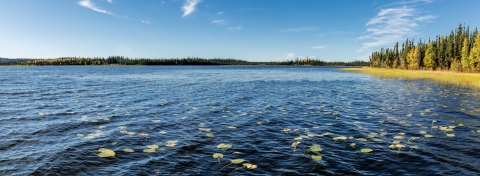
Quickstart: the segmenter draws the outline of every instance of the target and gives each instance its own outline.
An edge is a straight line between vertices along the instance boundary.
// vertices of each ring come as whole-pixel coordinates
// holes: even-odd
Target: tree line
[[[480,35],[477,28],[471,32],[467,26],[460,24],[457,29],[451,31],[449,35],[438,35],[435,40],[422,41],[421,38],[415,46],[414,40],[407,39],[400,47],[398,41],[393,48],[381,48],[381,50],[373,52],[370,57],[370,61],[369,65],[373,67],[418,70],[448,70],[462,72],[480,72]]]
[[[317,59],[308,58],[302,59],[298,58],[294,60],[290,60],[277,62],[250,62],[242,60],[217,58],[211,59],[207,59],[195,57],[180,58],[170,58],[166,59],[162,58],[130,58],[122,56],[110,56],[106,58],[100,57],[95,57],[91,58],[87,57],[65,57],[53,59],[40,59],[20,60],[17,62],[0,62],[0,65],[9,65],[30,66],[53,65],[279,65],[302,66],[367,66],[370,64],[364,61],[342,62],[327,62]]]

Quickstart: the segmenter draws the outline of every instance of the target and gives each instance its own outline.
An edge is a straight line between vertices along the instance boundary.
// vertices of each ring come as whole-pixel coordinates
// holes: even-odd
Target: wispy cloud
[[[227,29],[233,31],[238,30],[242,30],[242,26],[238,26],[236,27],[230,27]]]
[[[217,15],[221,15],[225,12],[218,12]]]
[[[320,46],[315,46],[309,48],[316,49],[323,49],[327,48],[327,45],[318,45]]]
[[[295,53],[289,53],[285,55],[284,59],[291,60],[296,58],[296,57]]]
[[[279,32],[297,32],[310,31],[316,29],[312,27],[297,27],[299,28],[296,28],[284,29]]]
[[[398,41],[404,40],[407,36],[411,36],[416,34],[416,30],[419,25],[419,22],[423,22],[431,20],[437,18],[432,15],[422,15],[420,11],[412,7],[406,6],[393,8],[381,9],[380,12],[366,23],[367,28],[366,31],[367,35],[362,36],[357,39],[364,39],[371,40],[362,44],[364,45],[356,51],[359,52],[363,52],[368,51],[373,48],[391,45]]]
[[[185,4],[184,2],[182,9],[184,13],[183,13],[182,17],[186,17],[187,16],[194,12],[196,8],[196,5],[202,1],[198,0],[185,0]]]
[[[107,0],[107,2],[112,3],[113,3],[113,0]]]
[[[145,24],[151,24],[151,22],[147,19],[140,21]]]
[[[115,16],[114,14],[106,10],[98,8],[99,7],[95,7],[97,6],[89,0],[80,0],[78,3],[78,5],[85,7],[98,12],[107,14]]]
[[[217,24],[223,24],[227,21],[225,20],[213,20],[212,23]]]

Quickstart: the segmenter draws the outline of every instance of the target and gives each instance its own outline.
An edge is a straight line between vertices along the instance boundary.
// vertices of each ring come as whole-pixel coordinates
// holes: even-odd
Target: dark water
[[[0,67],[0,175],[235,175],[477,175],[480,171],[480,95],[477,89],[465,88],[437,84],[427,80],[387,80],[325,67],[235,67],[226,66],[204,67],[187,66],[179,67],[100,67]],[[257,169],[249,169],[239,164],[233,164],[219,170],[233,159],[244,159],[246,163],[257,164]],[[117,154],[112,157],[98,157],[98,148],[109,148]],[[144,149],[156,143],[162,149],[152,153],[143,153]],[[431,127],[433,120],[437,121],[433,126],[457,126],[450,132]],[[320,152],[305,152],[312,144],[317,144],[324,150]],[[224,150],[217,148],[219,143],[232,144],[231,148]],[[399,141],[405,148],[388,148],[395,141]],[[220,162],[211,155],[218,152],[224,155]],[[165,146],[168,140],[178,140],[175,146]],[[324,158],[316,162],[310,155],[319,155]],[[131,135],[120,132],[123,125],[128,132],[136,132]],[[371,153],[359,152],[364,148],[374,149]],[[301,143],[294,149],[291,145],[295,140]],[[424,131],[433,138],[426,138],[420,131]],[[343,135],[347,140],[332,140]],[[124,152],[125,148],[134,149],[133,153]],[[323,135],[327,131],[333,135]],[[205,137],[211,133],[215,137]],[[451,138],[445,134],[455,134]],[[368,138],[365,142],[358,138]]]

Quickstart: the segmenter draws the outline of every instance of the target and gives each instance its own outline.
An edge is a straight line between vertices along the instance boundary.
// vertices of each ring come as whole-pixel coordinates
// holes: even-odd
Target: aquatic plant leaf
[[[432,138],[434,136],[427,134],[423,136],[426,138]]]
[[[208,133],[204,136],[208,137],[212,137],[212,138],[216,136],[212,135],[214,134]]]
[[[350,145],[351,147],[355,147],[357,145],[355,143],[351,143]]]
[[[213,153],[213,158],[223,158],[223,154],[219,153],[215,153],[214,155]]]
[[[136,133],[134,132],[127,132],[128,135],[134,135]]]
[[[227,127],[231,129],[236,129],[238,127],[232,126]]]
[[[358,141],[361,141],[364,142],[368,140],[365,138],[357,138]]]
[[[336,141],[337,140],[345,140],[348,138],[344,136],[340,136],[339,137],[335,137],[332,139]]]
[[[362,148],[360,152],[365,153],[369,153],[373,151],[372,149],[368,148],[363,148],[363,150]]]
[[[405,138],[403,137],[405,136],[394,136],[394,139],[400,139],[400,140]]]
[[[135,152],[134,151],[134,150],[129,148],[126,148],[122,151],[129,153]]]
[[[159,146],[155,144],[153,145],[146,146],[149,147],[147,148],[154,149],[155,150],[159,148]]]
[[[315,160],[316,161],[322,160],[322,156],[318,155],[311,155],[311,158]]]
[[[406,133],[402,132],[397,133],[402,136],[405,135],[405,134]]]
[[[106,157],[115,156],[115,152],[112,150],[105,148],[101,148],[97,151],[101,152],[97,155],[101,157]]]
[[[234,159],[230,161],[232,162],[231,163],[235,164],[239,164],[245,161],[244,159]]]
[[[309,149],[310,151],[317,152],[321,152],[323,150],[319,145],[315,144],[313,144]]]
[[[445,134],[449,137],[454,137],[456,135],[454,134]]]
[[[147,148],[149,149],[144,149],[143,152],[146,153],[154,153],[155,151],[155,149]]]
[[[427,134],[427,132],[425,131],[419,131],[421,135],[422,134]]]
[[[300,137],[296,137],[296,138],[293,139],[295,140],[302,140],[304,138]]]

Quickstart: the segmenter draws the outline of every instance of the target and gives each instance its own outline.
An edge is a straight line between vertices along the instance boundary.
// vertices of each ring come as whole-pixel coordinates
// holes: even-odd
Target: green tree
[[[480,34],[477,34],[475,38],[475,44],[474,42],[469,55],[470,64],[473,68],[477,68],[477,70],[480,70],[480,65],[478,64],[480,61]]]
[[[424,65],[426,69],[432,70],[434,69],[436,65],[435,60],[435,49],[434,44],[433,42],[429,42],[427,48],[426,53],[425,51]]]
[[[462,68],[464,71],[468,71],[469,70],[469,66],[472,70],[473,68],[474,67],[470,66],[469,52],[469,49],[468,40],[466,37],[463,42],[463,46],[461,52],[461,60]]]

